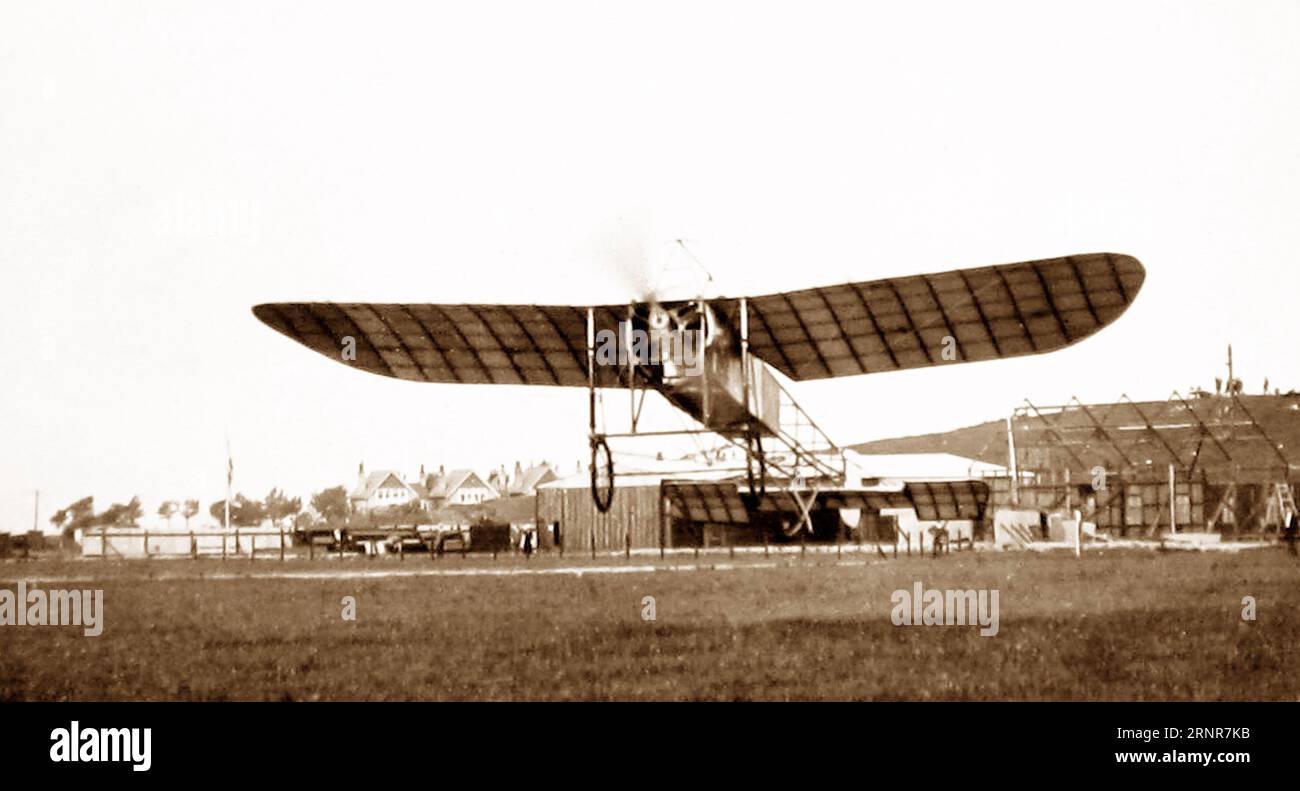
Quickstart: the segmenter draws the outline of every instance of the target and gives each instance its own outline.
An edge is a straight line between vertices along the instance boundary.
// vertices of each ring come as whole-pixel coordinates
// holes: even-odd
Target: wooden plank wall
[[[660,544],[660,488],[655,486],[616,487],[609,511],[601,515],[596,509],[589,489],[542,488],[538,490],[538,524],[541,547],[552,548],[550,525],[559,521],[561,541],[566,553],[591,551],[594,535],[596,552],[623,550],[628,539],[632,549],[658,548]]]

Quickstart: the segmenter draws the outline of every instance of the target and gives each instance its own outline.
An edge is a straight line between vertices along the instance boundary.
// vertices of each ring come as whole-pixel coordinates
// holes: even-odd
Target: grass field
[[[1300,699],[1300,565],[1279,549],[1235,553],[1094,552],[1081,561],[1065,555],[981,552],[915,559],[809,558],[669,561],[703,568],[615,573],[321,578],[331,573],[471,570],[474,559],[435,564],[319,560],[314,563],[149,561],[115,563],[34,561],[0,564],[0,582],[11,590],[20,578],[44,588],[103,588],[105,610],[103,635],[89,639],[74,627],[0,626],[0,699],[154,700],[159,699],[426,699],[459,700],[547,699],[650,700],[675,699],[1174,699]],[[977,627],[895,626],[890,621],[891,593],[920,581],[927,588],[998,589],[1001,627],[996,637],[980,637]],[[1257,621],[1242,620],[1243,596],[1258,601]],[[356,597],[356,621],[341,618],[344,596]],[[645,596],[655,599],[655,621],[642,619]],[[256,577],[284,572],[321,573],[309,578]],[[538,557],[534,571],[562,565]],[[480,563],[499,572],[510,563]]]

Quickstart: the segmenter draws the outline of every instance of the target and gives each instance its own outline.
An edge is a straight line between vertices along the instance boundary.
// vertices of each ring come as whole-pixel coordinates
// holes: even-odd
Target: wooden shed
[[[543,485],[537,489],[537,512],[539,548],[561,548],[568,552],[606,551],[668,547],[673,545],[666,507],[661,501],[660,481],[657,476],[637,476],[617,480],[610,508],[606,513],[600,513],[594,503],[588,480],[567,479]]]

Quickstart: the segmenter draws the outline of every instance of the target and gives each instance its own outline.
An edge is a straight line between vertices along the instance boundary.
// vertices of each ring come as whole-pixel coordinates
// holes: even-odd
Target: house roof
[[[430,477],[427,487],[427,497],[445,499],[451,496],[459,489],[469,483],[476,483],[480,486],[491,489],[492,487],[485,483],[472,469],[465,468],[452,470],[443,475],[436,474]]]
[[[540,464],[531,467],[521,473],[509,488],[509,494],[531,494],[539,484],[558,479],[559,475],[549,464]]]
[[[418,489],[402,480],[401,476],[393,470],[377,470],[368,474],[364,482],[359,483],[349,495],[350,499],[368,499],[379,489],[384,487],[388,482],[390,478],[399,486],[410,490],[418,496],[422,496],[422,492]]]

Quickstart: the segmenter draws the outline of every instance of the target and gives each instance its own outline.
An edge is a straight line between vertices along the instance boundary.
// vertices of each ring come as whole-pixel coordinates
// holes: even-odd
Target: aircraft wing
[[[1086,255],[849,284],[748,298],[750,351],[796,381],[1035,354],[1070,345],[1115,320],[1132,301],[1143,283],[1144,271],[1135,258],[1115,254]],[[252,308],[258,319],[292,339],[336,361],[379,375],[420,382],[581,386],[587,385],[587,307],[550,305],[303,303],[267,303]],[[618,324],[628,316],[628,305],[593,306],[596,331],[617,339]],[[597,387],[625,387],[619,366],[596,365]],[[739,299],[726,298],[709,301],[725,320],[737,326]]]
[[[907,481],[901,491],[885,491],[850,489],[829,490],[818,494],[819,505],[835,508],[863,508],[871,510],[906,508],[914,508],[919,521],[978,520],[984,516],[990,490],[987,482],[975,480],[954,481]]]
[[[1134,257],[1110,253],[1098,253],[855,283],[748,298],[750,351],[795,380],[809,380],[1039,354],[1069,346],[1116,320],[1130,305],[1143,284],[1145,271]],[[731,301],[732,316],[738,313],[736,301]]]
[[[663,488],[669,500],[674,506],[677,514],[692,522],[722,524],[749,524],[749,513],[741,496],[741,485],[734,482],[664,481]]]
[[[261,304],[252,309],[257,318],[277,331],[331,359],[371,373],[417,382],[587,386],[587,308],[574,306],[520,305],[380,304],[311,302]],[[619,321],[627,318],[627,305],[594,307],[596,329],[617,333]],[[606,365],[595,366],[598,387],[621,387],[619,368]],[[353,354],[344,355],[350,344]]]

